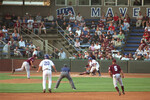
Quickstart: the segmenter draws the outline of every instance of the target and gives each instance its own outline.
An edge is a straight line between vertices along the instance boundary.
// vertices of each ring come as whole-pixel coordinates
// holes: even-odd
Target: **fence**
[[[122,70],[126,73],[150,73],[150,62],[146,61],[117,61],[117,64],[121,66]],[[60,71],[61,67],[65,64],[67,64],[70,68],[72,72],[81,72],[85,71],[85,68],[84,68],[87,64],[88,61],[86,60],[79,60],[77,59],[73,60],[69,59],[61,60],[55,59],[53,60],[52,58],[52,62],[53,61],[55,65],[57,70]],[[1,59],[0,62],[0,71],[10,71],[14,68],[16,68],[21,67],[22,63],[25,59]],[[100,68],[101,72],[106,73],[108,72],[108,68],[111,64],[111,61],[107,60],[99,60]],[[34,62],[34,63],[37,67],[42,59],[38,59]],[[36,69],[32,69],[31,67],[31,70],[38,70]]]

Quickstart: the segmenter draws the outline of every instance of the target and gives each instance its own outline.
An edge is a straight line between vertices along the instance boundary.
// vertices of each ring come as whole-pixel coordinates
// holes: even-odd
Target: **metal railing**
[[[36,37],[40,40],[44,42],[45,40],[39,36],[37,35],[33,32],[28,29],[23,27],[23,28],[32,34],[33,35],[25,34],[27,33],[22,30],[20,31],[22,32],[27,36],[39,43],[40,43],[40,42],[33,38],[32,35]],[[58,49],[56,50],[61,51],[59,49],[52,45],[53,44],[48,43],[47,46],[48,50],[49,50],[54,53],[56,54],[54,51],[54,49]],[[44,47],[46,47],[45,45]],[[22,26],[21,25],[21,27],[22,27]]]
[[[59,34],[70,44],[68,45],[70,45],[77,51],[75,52],[79,52],[73,44],[74,44],[75,44],[74,38],[73,40],[61,27],[57,24],[59,23],[56,23],[59,29],[61,29],[61,32],[62,30],[73,43],[72,45],[72,43],[69,43],[71,42],[67,39],[66,38],[58,29]],[[79,49],[80,50],[82,50],[80,46]]]

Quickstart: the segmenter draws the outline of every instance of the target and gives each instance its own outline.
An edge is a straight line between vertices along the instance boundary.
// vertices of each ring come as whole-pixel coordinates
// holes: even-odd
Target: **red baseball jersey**
[[[27,59],[27,61],[29,64],[30,65],[32,64],[30,63],[31,61],[34,62],[34,57],[31,57]]]
[[[113,72],[111,73],[114,74],[120,74],[121,70],[121,67],[119,65],[115,64],[114,64],[109,67],[109,71]]]

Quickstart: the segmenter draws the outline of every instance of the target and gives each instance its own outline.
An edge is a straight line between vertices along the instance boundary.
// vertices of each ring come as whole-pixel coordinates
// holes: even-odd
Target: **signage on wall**
[[[91,17],[101,17],[101,8],[97,7],[97,8],[92,7],[91,10]],[[139,7],[137,8],[133,8],[133,17],[137,17],[139,13],[140,9]],[[125,17],[125,16],[127,12],[128,8],[120,8],[122,7],[118,8],[120,13],[122,13],[124,17]],[[110,12],[113,17],[114,15],[114,13],[112,8],[110,7],[109,7],[106,12],[105,16],[107,17]],[[148,15],[150,18],[150,8],[146,8],[147,17]],[[115,10],[115,12],[116,12],[116,11]]]
[[[60,8],[56,10],[57,16],[62,15],[60,14],[64,14],[64,16],[74,15],[75,17],[75,12],[73,8],[74,7],[63,7],[65,8]]]

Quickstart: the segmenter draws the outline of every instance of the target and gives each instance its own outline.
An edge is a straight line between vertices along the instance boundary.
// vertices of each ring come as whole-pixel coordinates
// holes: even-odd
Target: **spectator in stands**
[[[39,30],[40,35],[42,30],[43,30],[45,34],[47,34],[45,24],[44,26],[44,22],[41,22]]]
[[[112,23],[113,19],[112,15],[110,14],[112,13],[108,13],[108,15],[106,19],[106,22],[107,26],[110,26],[110,23]]]
[[[44,18],[44,21],[54,21],[54,17],[52,15],[51,16],[49,12],[47,16],[47,17]]]
[[[97,32],[97,35],[102,35],[102,32],[101,32],[99,27],[97,27],[95,31],[96,34]]]
[[[33,18],[30,16],[30,17],[27,21],[28,25],[29,23],[33,24],[34,22]]]
[[[150,59],[148,55],[147,54],[144,60],[145,61],[150,61]]]
[[[78,26],[75,32],[76,33],[77,33],[80,38],[81,32],[81,30],[79,28]]]
[[[74,23],[75,21],[76,20],[74,15],[72,14],[69,18],[69,23]]]
[[[12,18],[10,14],[8,13],[7,13],[4,18],[4,23],[6,27],[10,27],[11,26],[10,22],[11,23]]]
[[[9,53],[10,49],[10,43],[9,42],[5,44],[3,48],[3,53]]]
[[[100,19],[100,22],[101,20],[104,24],[105,26],[106,22],[106,18],[104,14],[103,13]]]
[[[92,37],[91,42],[95,42],[96,43],[97,42],[99,37],[97,33],[95,33]]]
[[[121,59],[122,56],[120,52],[117,53],[117,54],[113,56],[114,58]]]
[[[140,6],[142,4],[137,0],[135,0],[133,3],[134,6]]]
[[[97,26],[100,30],[104,30],[105,25],[104,24],[102,21],[103,20],[100,20]]]
[[[143,16],[140,11],[139,14],[136,18],[137,19],[136,23],[136,27],[140,27],[142,23]]]
[[[141,46],[140,45],[136,51],[136,54],[139,55],[141,54],[142,56],[144,52],[143,51]]]
[[[137,57],[136,61],[137,60],[144,60],[142,54],[138,54]]]
[[[0,29],[0,42],[3,41],[4,35]]]
[[[124,17],[125,18],[122,13],[120,13],[120,16],[119,19],[120,17],[122,21],[124,21]]]
[[[99,45],[99,42],[96,42],[96,44],[94,46],[95,51],[99,51],[101,47],[101,45]]]
[[[70,31],[68,40],[72,43],[73,41],[71,40],[74,40],[74,35],[72,31]]]
[[[94,21],[92,21],[90,27],[90,29],[95,30],[96,29],[96,25]]]
[[[42,19],[42,15],[41,17],[40,13],[38,13],[35,18],[35,21],[36,19],[37,23],[41,23]]]
[[[68,28],[67,28],[69,32],[72,31],[71,25],[69,24],[68,23]]]
[[[84,44],[89,43],[89,38],[87,34],[83,39],[83,41],[80,41]]]
[[[63,23],[61,28],[64,30],[66,30],[67,24],[65,20],[64,23]]]
[[[148,32],[150,35],[150,24],[149,22],[145,28],[145,31],[149,31]],[[149,18],[149,20],[150,20],[150,19]]]
[[[84,18],[83,16],[80,22],[81,26],[84,26],[86,23]]]
[[[56,28],[56,24],[53,20],[50,26],[50,29],[53,30],[57,29]]]
[[[23,41],[22,37],[21,40],[19,42],[19,49],[25,49],[25,41]]]
[[[12,17],[12,22],[15,23],[17,19],[17,17],[13,12]]]
[[[147,46],[146,42],[143,40],[141,40],[141,42],[139,46],[140,47],[141,47],[142,51],[145,47],[146,46]]]
[[[24,32],[28,31],[26,30],[27,28],[27,24],[25,19],[23,19],[23,22],[21,24],[22,27],[21,27]]]
[[[126,14],[124,20],[126,20],[130,25],[130,18],[128,14]]]
[[[148,31],[145,31],[143,35],[143,37],[146,43],[147,42],[148,42],[150,37],[150,33],[149,35]]]
[[[77,39],[79,40],[80,36],[78,36],[78,33],[75,33],[74,40],[78,40]]]
[[[110,42],[112,39],[112,34],[111,36],[110,32],[109,30],[106,36]]]
[[[95,51],[94,43],[91,43],[90,48],[89,46],[89,51]]]
[[[21,24],[17,19],[14,25],[14,27],[18,32],[19,33],[20,33],[21,25]]]
[[[35,20],[33,24],[33,31],[35,34],[39,34],[40,23]]]
[[[31,42],[29,46],[30,49],[35,49],[37,47]]]
[[[128,55],[129,60],[134,60],[134,58],[132,54],[133,53],[129,53],[129,57]]]
[[[123,24],[123,20],[119,17],[117,23],[118,28],[119,27]]]
[[[73,30],[76,30],[78,26],[78,24],[76,20],[73,24]]]
[[[16,48],[14,50],[14,56],[18,56],[16,57],[20,56],[18,57],[22,56],[21,52],[20,51],[16,45]]]
[[[34,50],[32,54],[32,56],[35,55],[37,56],[38,54],[37,48],[34,48]]]
[[[150,52],[149,47],[150,46],[146,46],[144,50],[143,55],[147,55],[147,52]]]
[[[28,34],[32,34],[30,33],[33,32],[33,25],[30,21],[27,26],[28,30]]]
[[[82,17],[79,12],[78,15],[76,17],[77,22],[81,23],[80,22],[82,19]]]
[[[2,33],[3,33],[5,42],[8,41],[9,38],[8,31],[6,28],[6,26],[3,26]]]
[[[56,59],[60,58],[59,57],[58,54],[59,52],[57,48],[53,50],[55,51],[52,53],[52,56]]]
[[[79,49],[80,45],[80,43],[78,39],[76,39],[74,46]]]
[[[118,35],[118,38],[122,41],[124,41],[125,37],[124,32],[123,34],[121,30]]]
[[[66,59],[67,57],[66,58],[66,53],[64,52],[62,48],[61,47],[61,51],[58,53],[59,59]]]
[[[108,33],[109,32],[112,36],[114,34],[114,30],[110,27],[110,29],[106,32]]]
[[[83,35],[87,35],[88,33],[88,29],[89,28],[85,27],[82,32],[85,34]]]
[[[109,28],[108,26],[108,30],[112,29],[112,31],[115,31],[115,27],[114,27],[112,22],[111,21]]]
[[[124,20],[124,23],[123,23],[126,28],[126,29],[123,31],[128,32],[130,28],[130,24],[126,21],[128,20]]]
[[[30,57],[31,55],[31,53],[28,47],[26,47],[25,50],[25,55],[26,57]]]
[[[89,55],[89,54],[86,50],[84,53],[84,58],[82,59],[88,59]]]
[[[126,54],[120,59],[123,60],[131,60],[129,59],[127,54]]]
[[[117,26],[117,22],[119,18],[117,14],[116,12],[113,18],[114,25]]]
[[[147,26],[149,18],[146,13],[145,13],[142,19],[142,26],[143,28]]]
[[[66,30],[64,31],[64,35],[67,39],[68,34],[69,36],[70,30],[69,32],[69,27],[66,27]]]
[[[116,30],[112,36],[116,41],[118,37],[118,36]]]
[[[102,35],[100,35],[98,39],[98,41],[101,45],[104,41]]]
[[[118,37],[117,41],[115,41],[115,45],[114,43],[115,48],[122,47],[122,43]]]

